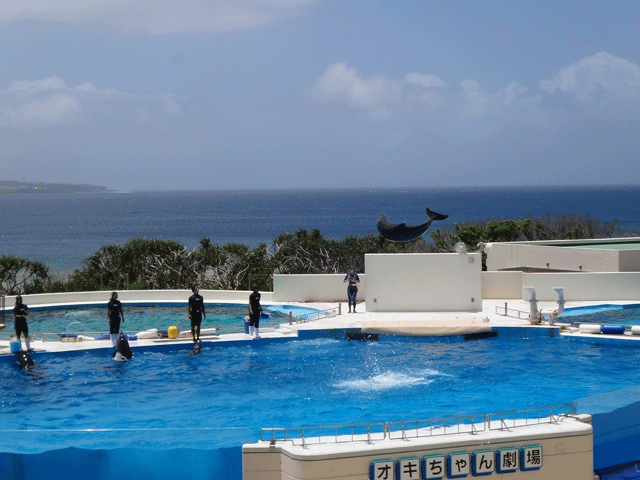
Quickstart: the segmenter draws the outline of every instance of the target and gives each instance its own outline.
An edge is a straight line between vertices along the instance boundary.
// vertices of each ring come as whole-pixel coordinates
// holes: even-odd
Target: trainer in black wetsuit
[[[15,299],[15,305],[13,310],[15,331],[17,338],[18,342],[20,342],[21,334],[24,334],[25,340],[25,344],[27,351],[31,351],[30,343],[28,333],[28,326],[26,320],[30,313],[28,307],[22,301],[21,295],[17,295]]]
[[[206,318],[205,308],[203,298],[199,293],[198,287],[194,286],[192,289],[193,295],[188,298],[187,315],[191,322],[191,332],[194,343],[200,341],[200,332],[201,322],[203,318]]]
[[[114,348],[117,344],[118,336],[120,332],[120,326],[121,322],[124,323],[124,316],[121,302],[119,301],[117,292],[113,292],[110,300],[107,305],[107,320],[110,326],[110,337]]]
[[[261,314],[262,309],[260,303],[261,295],[258,290],[258,287],[255,283],[252,287],[253,292],[249,296],[249,333],[254,339],[259,339],[259,322]]]
[[[344,278],[343,283],[348,281],[349,283],[347,290],[348,297],[349,313],[351,313],[351,308],[353,305],[353,313],[357,312],[356,311],[356,298],[358,290],[357,284],[360,280],[358,276],[352,268]]]

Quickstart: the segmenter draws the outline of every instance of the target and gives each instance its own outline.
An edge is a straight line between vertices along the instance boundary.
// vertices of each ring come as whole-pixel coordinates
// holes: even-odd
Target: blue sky
[[[292,0],[180,0],[25,0],[0,3],[0,148],[1,179],[95,184],[118,190],[234,189],[599,184],[639,184],[640,151],[640,10],[636,1],[554,1]]]

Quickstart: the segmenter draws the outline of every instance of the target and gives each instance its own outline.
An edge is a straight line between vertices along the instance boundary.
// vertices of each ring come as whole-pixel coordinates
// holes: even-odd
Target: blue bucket
[[[19,341],[10,341],[10,349],[11,353],[16,353],[20,352],[21,348],[21,342]]]

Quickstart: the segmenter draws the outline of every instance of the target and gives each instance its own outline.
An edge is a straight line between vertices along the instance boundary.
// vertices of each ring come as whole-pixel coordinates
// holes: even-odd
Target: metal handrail
[[[390,439],[399,438],[406,439],[464,433],[476,434],[486,429],[486,415],[470,415],[466,416],[462,416],[415,420],[392,422],[387,422]],[[393,435],[398,432],[402,435],[399,437]],[[399,425],[399,430],[395,427]]]
[[[306,323],[306,322],[318,320],[322,318],[329,318],[334,317],[340,314],[340,306],[327,309],[319,310],[298,315],[294,317],[292,312],[289,312],[289,324],[298,323]]]
[[[530,312],[526,311],[523,311],[515,309],[511,309],[507,307],[506,301],[504,307],[498,306],[495,307],[495,314],[497,315],[504,316],[526,320],[528,320],[530,316]]]
[[[334,425],[326,426],[280,428],[262,428],[260,431],[260,441],[269,441],[272,445],[279,441],[289,441],[295,446],[298,439],[301,446],[306,447],[309,443],[308,438],[314,439],[313,444],[332,443],[348,443],[358,441],[365,441],[370,444],[375,440],[382,440],[388,437],[387,424],[383,422],[375,422],[371,423]],[[291,438],[290,432],[296,432],[296,436]],[[317,436],[310,436],[309,433],[317,433]],[[264,434],[269,432],[268,439]],[[332,442],[327,440],[332,438]]]
[[[522,426],[534,425],[542,423],[557,423],[560,417],[570,415],[575,413],[575,406],[573,402],[565,404],[522,410],[518,410],[489,414],[488,417],[488,428],[491,430],[509,430],[509,428],[514,428]],[[536,416],[529,416],[535,412]],[[499,424],[499,427],[495,427],[494,424]],[[544,412],[544,416],[540,414]]]
[[[437,418],[432,419],[366,423],[362,424],[347,424],[328,426],[277,428],[261,428],[260,433],[260,441],[268,441],[273,445],[280,441],[287,441],[294,445],[299,444],[304,447],[310,444],[308,432],[317,432],[317,437],[312,437],[313,444],[334,443],[343,443],[361,441],[370,443],[374,440],[405,440],[412,438],[464,434],[475,434],[488,430],[506,430],[544,423],[558,423],[560,417],[575,414],[575,403],[567,403],[559,405],[485,414]],[[322,434],[326,431],[333,431],[332,435]],[[542,416],[542,412],[548,412],[548,416]],[[355,429],[360,429],[360,433],[356,433]],[[377,434],[371,432],[375,430]]]

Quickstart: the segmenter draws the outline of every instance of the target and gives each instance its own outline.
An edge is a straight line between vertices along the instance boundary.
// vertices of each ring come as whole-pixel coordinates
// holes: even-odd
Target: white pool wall
[[[454,252],[444,254],[365,254],[365,264],[367,275],[367,288],[365,298],[368,312],[418,312],[422,311],[461,312],[478,312],[482,310],[482,258],[480,253],[459,254]]]
[[[301,446],[298,440],[295,445],[290,441],[278,441],[272,444],[267,441],[243,445],[243,480],[370,480],[370,465],[377,460],[388,460],[394,463],[408,457],[421,459],[431,455],[441,455],[445,457],[453,453],[491,452],[489,458],[493,458],[500,448],[523,448],[534,444],[542,448],[542,464],[539,470],[497,474],[500,478],[536,480],[593,480],[593,430],[589,414],[561,417],[559,421],[505,429],[484,430],[474,434],[468,433],[427,436],[393,440],[387,439],[338,443],[317,443],[317,439],[308,438],[306,447]],[[473,478],[470,473],[466,478]],[[498,473],[494,471],[492,477]]]
[[[107,304],[110,298],[111,291],[93,291],[89,292],[55,293],[23,295],[23,300],[29,307],[49,305],[84,304]],[[191,290],[117,290],[120,302],[135,302],[186,303],[192,294]],[[205,302],[210,301],[216,302],[247,303],[251,292],[245,291],[200,290],[200,294],[204,297]],[[13,308],[15,301],[15,296],[6,296],[5,301],[5,308]],[[273,296],[273,292],[262,292],[262,302],[271,302]]]

